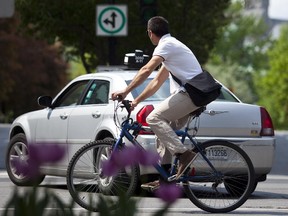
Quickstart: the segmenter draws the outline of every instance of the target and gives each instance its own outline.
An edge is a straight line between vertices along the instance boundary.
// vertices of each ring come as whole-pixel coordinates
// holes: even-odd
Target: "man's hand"
[[[125,99],[127,95],[127,93],[123,90],[121,91],[113,92],[111,96],[112,96],[112,100],[115,101],[116,100],[121,101]]]
[[[135,100],[131,102],[131,108],[130,109],[131,111],[135,109],[135,108],[138,104],[139,103]]]

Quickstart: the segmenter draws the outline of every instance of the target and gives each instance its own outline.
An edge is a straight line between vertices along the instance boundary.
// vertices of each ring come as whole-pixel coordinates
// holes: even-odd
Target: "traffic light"
[[[141,22],[144,24],[146,24],[150,18],[157,15],[157,0],[140,0],[140,14]]]

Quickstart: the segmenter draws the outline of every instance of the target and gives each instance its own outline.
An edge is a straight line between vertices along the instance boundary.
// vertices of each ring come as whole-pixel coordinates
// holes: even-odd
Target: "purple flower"
[[[64,156],[66,152],[64,147],[61,146],[56,144],[40,143],[36,144],[30,144],[28,148],[29,153],[29,157],[34,162],[38,162],[41,164],[48,163],[52,163],[60,161]]]
[[[22,160],[19,158],[15,158],[11,161],[13,168],[14,166],[16,168],[15,173],[18,175],[22,175],[20,174],[27,175],[29,172],[29,166],[27,160],[25,161],[26,160]]]
[[[159,198],[161,199],[168,204],[172,204],[173,203],[179,198],[182,196],[182,190],[175,184],[162,184],[159,189],[155,191],[155,195]]]
[[[120,151],[116,151],[112,153],[111,161],[112,159],[114,163],[120,169],[130,165],[134,165],[136,164],[138,160],[137,155],[137,151],[138,153],[139,149],[135,147],[127,147]]]
[[[21,174],[25,176],[27,176],[31,178],[35,178],[39,176],[40,172],[39,167],[40,169],[40,166],[46,163],[54,163],[61,160],[64,156],[66,152],[65,148],[61,147],[60,145],[54,144],[43,143],[40,143],[36,144],[29,144],[28,147],[28,156],[25,158],[14,158],[12,161],[12,165],[14,166],[16,170],[16,174],[20,175]]]
[[[140,150],[138,154],[139,154],[138,157],[139,163],[145,166],[152,166],[158,163],[160,159],[160,158],[159,154],[151,150]]]
[[[114,151],[109,159],[102,164],[102,171],[105,176],[112,176],[116,175],[118,171],[128,166],[132,166],[138,164],[145,165],[143,166],[148,166],[156,164],[159,160],[159,156],[156,152],[148,151],[150,150],[146,151],[145,150],[135,146],[129,146],[120,151]]]
[[[108,176],[115,176],[118,172],[119,168],[113,163],[109,160],[105,161],[102,164],[102,171],[103,175]]]
[[[105,176],[115,176],[118,172],[120,170],[130,165],[135,165],[137,162],[135,155],[136,150],[135,149],[134,147],[128,147],[120,151],[114,151],[111,156],[108,160],[103,162],[102,165],[102,171]]]

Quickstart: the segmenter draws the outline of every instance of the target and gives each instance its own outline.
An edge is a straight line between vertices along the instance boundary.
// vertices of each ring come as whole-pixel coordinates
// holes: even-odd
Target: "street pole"
[[[116,63],[116,46],[117,40],[115,36],[112,36],[108,38],[108,53],[109,51],[108,57],[109,61],[109,65],[115,65]],[[110,0],[110,4],[114,4],[115,2],[115,0]]]

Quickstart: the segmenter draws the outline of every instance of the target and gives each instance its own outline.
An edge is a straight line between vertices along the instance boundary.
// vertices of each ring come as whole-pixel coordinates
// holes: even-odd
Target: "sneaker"
[[[196,153],[190,150],[185,151],[183,154],[182,153],[179,157],[179,166],[178,171],[176,177],[176,179],[179,179],[188,167],[192,164],[196,157],[195,158],[196,154]]]
[[[159,188],[160,186],[160,181],[158,180],[155,181],[147,183],[141,185],[141,188],[146,190],[153,191]]]

